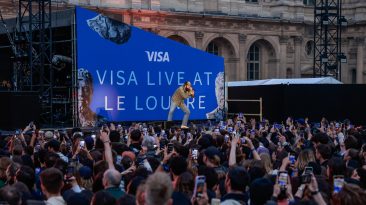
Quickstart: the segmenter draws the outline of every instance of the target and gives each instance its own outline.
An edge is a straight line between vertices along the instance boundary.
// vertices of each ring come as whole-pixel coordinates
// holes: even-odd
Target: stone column
[[[196,31],[198,32],[195,32],[196,48],[202,50],[204,49],[202,43],[203,45],[202,39],[203,41],[204,33],[200,31]]]
[[[280,58],[279,69],[277,71],[277,77],[281,78],[285,78],[286,77],[287,61],[287,45],[289,38],[288,36],[281,36],[279,37],[280,49]]]
[[[301,74],[301,53],[303,38],[300,36],[296,36],[294,39],[295,52],[294,59],[294,76],[292,77],[299,78],[300,78]]]
[[[226,82],[232,81],[236,81],[239,80],[239,76],[237,72],[237,64],[238,64],[240,59],[235,57],[233,58],[226,58],[225,61],[225,77]]]
[[[240,34],[238,35],[239,41],[239,64],[237,68],[238,70],[237,74],[238,74],[237,78],[239,79],[237,80],[247,80],[247,54],[243,52],[245,52],[245,44],[247,37],[245,34]]]
[[[363,69],[364,63],[364,44],[365,38],[361,37],[357,38],[356,37],[357,49],[357,68],[356,72],[357,80],[357,84],[362,84],[363,82],[363,75],[364,67]]]

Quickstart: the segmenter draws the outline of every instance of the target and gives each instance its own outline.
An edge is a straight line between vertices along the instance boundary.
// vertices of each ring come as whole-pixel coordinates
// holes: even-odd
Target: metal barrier
[[[235,99],[230,99],[225,101],[228,102],[258,102],[260,107],[260,109],[259,113],[243,113],[244,116],[258,116],[260,119],[261,122],[263,118],[263,110],[262,108],[263,102],[262,98],[257,99],[259,100],[254,99],[256,100],[251,100]],[[238,113],[226,113],[229,115],[233,115]]]

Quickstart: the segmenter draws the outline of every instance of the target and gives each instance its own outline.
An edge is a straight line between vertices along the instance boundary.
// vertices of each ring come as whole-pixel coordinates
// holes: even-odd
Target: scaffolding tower
[[[52,103],[53,95],[53,79],[52,56],[52,35],[51,0],[19,0],[17,29],[14,40],[19,50],[24,50],[24,57],[16,59],[17,65],[14,73],[21,77],[17,84],[19,84],[19,90],[28,91],[35,91],[39,92],[39,97],[41,109],[41,123],[53,125],[53,107]]]
[[[345,56],[342,52],[341,45],[342,27],[347,26],[347,20],[343,17],[341,12],[342,8],[341,0],[316,0],[314,10],[314,41],[315,45],[313,73],[314,77],[324,77],[331,76],[341,81],[341,63],[345,63],[347,61]]]

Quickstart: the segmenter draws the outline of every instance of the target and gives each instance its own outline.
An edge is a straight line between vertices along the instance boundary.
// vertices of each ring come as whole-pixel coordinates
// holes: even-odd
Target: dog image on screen
[[[101,14],[89,20],[87,20],[87,22],[88,26],[94,31],[96,32],[103,38],[113,42],[119,45],[126,43],[130,38],[131,36],[131,28],[130,26],[126,24],[112,19]]]

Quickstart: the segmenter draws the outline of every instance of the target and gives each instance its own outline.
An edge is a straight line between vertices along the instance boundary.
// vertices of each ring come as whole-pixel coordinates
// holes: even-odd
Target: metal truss
[[[24,50],[26,54],[25,58],[19,61],[24,66],[17,66],[23,68],[19,72],[22,77],[21,86],[23,91],[29,90],[30,91],[39,91],[41,110],[41,123],[53,125],[53,108],[52,104],[53,94],[53,79],[52,56],[52,33],[51,4],[51,0],[19,0],[18,17],[18,23],[15,41],[19,49],[20,50]]]
[[[341,42],[342,26],[347,22],[341,14],[341,0],[315,0],[314,17],[314,41],[315,45],[314,58],[314,62],[313,73],[314,77],[322,77],[331,76],[341,81],[341,64],[340,62],[345,60],[345,57],[342,52],[341,47]]]

